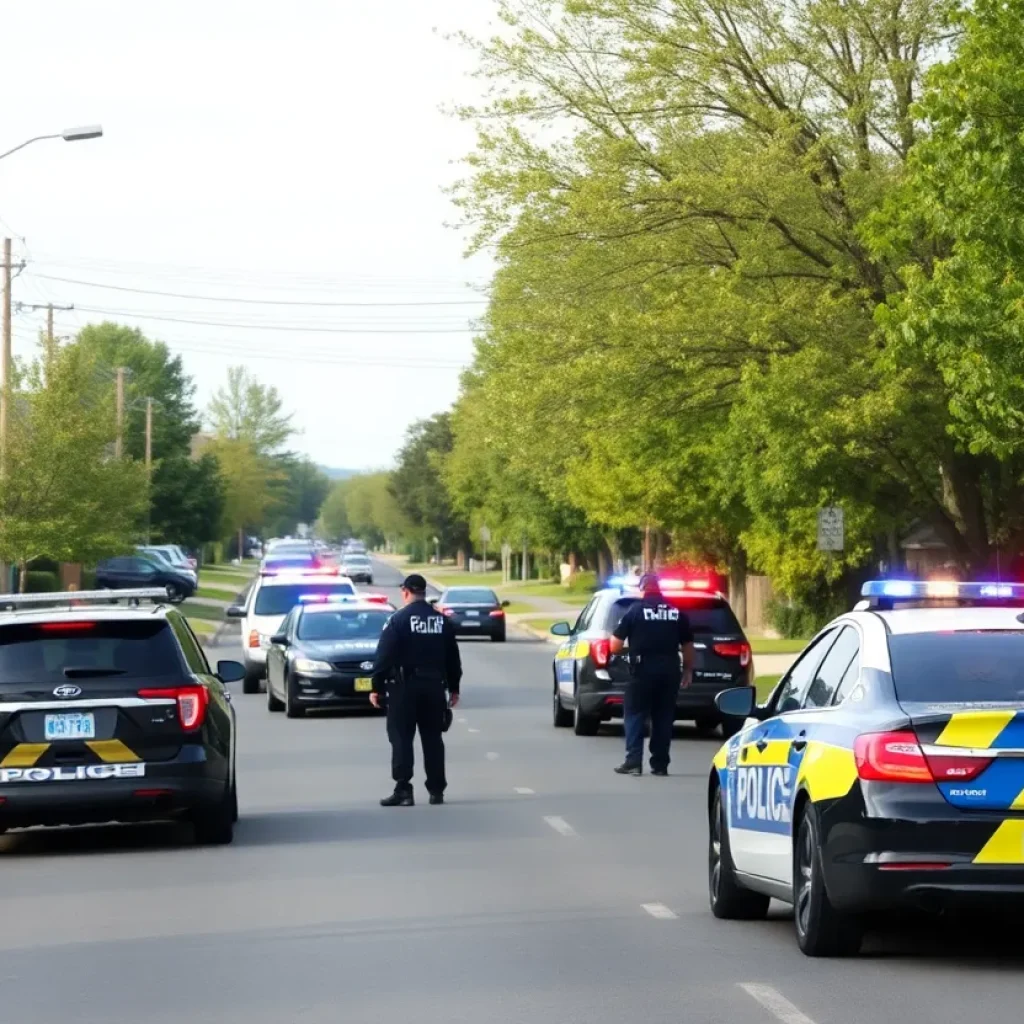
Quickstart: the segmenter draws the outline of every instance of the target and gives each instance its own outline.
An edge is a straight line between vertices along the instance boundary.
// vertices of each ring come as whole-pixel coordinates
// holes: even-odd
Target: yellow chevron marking
[[[22,743],[15,746],[0,762],[0,767],[33,767],[44,752],[50,747],[50,743]]]
[[[102,740],[87,741],[86,745],[105,762],[114,763],[137,762],[141,760],[136,754],[121,741],[116,739]]]
[[[791,740],[770,740],[762,752],[754,743],[747,744],[741,749],[738,765],[742,767],[749,766],[777,766],[788,765]]]
[[[974,859],[974,864],[1024,864],[1024,819],[1004,820]]]
[[[813,802],[844,797],[850,790],[858,777],[853,750],[847,748],[811,741],[807,747],[799,768],[796,783],[798,787],[805,780],[810,798]]]
[[[729,743],[727,741],[718,751],[714,759],[713,764],[716,769],[722,770],[727,767],[727,763]]]
[[[990,747],[1002,731],[1017,714],[1016,710],[1011,709],[1003,711],[992,710],[955,712],[936,741],[936,745],[979,749]]]

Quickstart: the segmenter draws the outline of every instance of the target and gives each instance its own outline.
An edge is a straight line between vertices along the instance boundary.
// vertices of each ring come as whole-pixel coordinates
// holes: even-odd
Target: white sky
[[[0,12],[0,59],[5,81],[0,153],[29,137],[101,122],[105,138],[73,143],[42,141],[0,162],[0,226],[15,238],[15,256],[29,261],[15,283],[14,302],[75,304],[76,311],[57,313],[58,333],[68,335],[85,323],[116,318],[168,343],[197,381],[201,406],[237,362],[278,387],[302,432],[292,445],[325,465],[368,469],[389,464],[409,423],[449,406],[472,348],[467,322],[482,312],[481,291],[491,271],[487,260],[464,261],[465,238],[447,226],[458,214],[441,189],[461,173],[455,163],[471,149],[472,132],[440,111],[440,105],[476,97],[471,55],[440,35],[457,28],[483,34],[493,22],[492,0],[59,0],[5,1]],[[287,307],[150,295],[72,284],[68,280],[198,296],[384,304],[349,308]],[[25,311],[15,315],[15,355],[30,355],[45,314]],[[114,315],[117,311],[156,314],[172,321]]]

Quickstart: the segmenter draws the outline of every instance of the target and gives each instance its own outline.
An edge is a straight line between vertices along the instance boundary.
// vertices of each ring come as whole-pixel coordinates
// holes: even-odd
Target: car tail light
[[[258,648],[260,645],[260,641],[259,632],[256,630],[251,630],[248,639],[248,644],[249,648]]]
[[[205,686],[195,685],[169,688],[154,688],[139,690],[139,696],[145,698],[174,698],[177,702],[178,716],[182,728],[189,731],[199,728],[205,719],[207,709],[209,702],[209,692]]]
[[[359,595],[360,599],[373,603],[382,604],[389,604],[389,598],[385,595],[371,594],[367,595]]]
[[[725,643],[717,643],[712,646],[715,653],[723,657],[739,658],[741,667],[745,667],[749,664],[751,656],[751,648],[749,644],[745,642],[729,642]]]
[[[599,667],[606,667],[610,659],[610,641],[607,639],[599,639],[590,642],[590,655],[595,665]]]
[[[937,755],[925,753],[913,731],[896,732],[860,735],[855,742],[855,756],[859,777],[864,780],[902,782],[932,782],[971,781],[979,775],[992,763],[993,757],[969,755],[954,753]]]
[[[450,608],[441,606],[437,606],[437,610],[441,612],[444,615],[449,617],[454,614],[454,610]]]
[[[95,628],[96,622],[77,620],[79,621],[47,622],[39,624],[38,627],[41,631],[51,632],[86,631]]]
[[[490,611],[490,617],[498,618],[503,617],[505,613],[502,609],[498,609]]]

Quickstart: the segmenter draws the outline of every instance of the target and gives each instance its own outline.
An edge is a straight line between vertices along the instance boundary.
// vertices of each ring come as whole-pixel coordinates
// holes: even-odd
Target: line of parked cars
[[[178,545],[146,545],[137,547],[132,553],[102,560],[96,567],[96,588],[113,590],[161,587],[166,589],[171,604],[178,604],[195,594],[198,587],[198,561]]]

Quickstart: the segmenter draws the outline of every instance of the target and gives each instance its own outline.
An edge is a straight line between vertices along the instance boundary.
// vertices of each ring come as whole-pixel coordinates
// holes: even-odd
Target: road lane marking
[[[783,1024],[815,1024],[815,1022],[773,987],[769,985],[754,983],[739,983],[739,987],[743,990]]]
[[[651,916],[657,919],[669,920],[678,918],[672,910],[662,903],[648,903],[642,905],[642,908]]]
[[[497,760],[499,758],[499,754],[495,752],[486,752],[486,758],[491,761]]]
[[[467,724],[468,720],[465,716],[461,716],[456,720],[461,724]]]
[[[536,793],[533,789],[525,787],[515,787],[514,790],[517,794],[522,795],[533,795]]]
[[[479,733],[480,731],[479,729],[475,728],[469,728],[468,731],[470,733]]]
[[[564,818],[557,816],[545,816],[543,820],[554,830],[560,834],[567,837],[573,837],[577,835],[574,829],[566,822]]]

